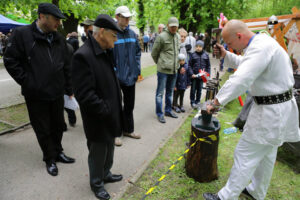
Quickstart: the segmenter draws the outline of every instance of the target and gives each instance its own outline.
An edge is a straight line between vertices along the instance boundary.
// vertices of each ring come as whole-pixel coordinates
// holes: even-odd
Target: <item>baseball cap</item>
[[[122,16],[127,17],[131,17],[132,15],[132,14],[127,6],[121,6],[117,8],[115,12],[115,15],[121,14]]]
[[[89,19],[85,19],[84,21],[80,23],[80,26],[84,26],[85,25],[89,26],[94,24],[94,20]]]
[[[94,23],[94,26],[96,26],[100,28],[109,28],[107,29],[115,30],[119,32],[123,32],[119,27],[116,22],[115,22],[113,18],[112,19],[109,15],[103,14],[99,14],[101,15],[98,15]]]
[[[175,26],[178,27],[179,26],[179,22],[177,18],[175,17],[171,17],[168,19],[168,23],[169,27]]]
[[[50,14],[57,18],[61,19],[65,19],[65,17],[57,6],[51,3],[40,3],[38,6],[38,13],[49,14]]]

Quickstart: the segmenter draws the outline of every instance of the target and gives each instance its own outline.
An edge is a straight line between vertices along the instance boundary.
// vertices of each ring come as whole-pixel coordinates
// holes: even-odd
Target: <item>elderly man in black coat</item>
[[[110,16],[101,14],[96,19],[94,24],[93,35],[89,34],[88,39],[83,46],[78,49],[74,55],[72,62],[73,72],[73,80],[76,97],[80,105],[80,109],[82,117],[84,129],[87,139],[87,143],[89,151],[88,160],[91,188],[97,198],[106,200],[111,198],[104,188],[104,183],[110,182],[114,182],[122,180],[122,175],[115,175],[110,172],[113,163],[114,147],[114,138],[120,136],[122,132],[122,110],[120,86],[114,70],[112,49],[117,38],[117,31],[122,32],[114,21]]]

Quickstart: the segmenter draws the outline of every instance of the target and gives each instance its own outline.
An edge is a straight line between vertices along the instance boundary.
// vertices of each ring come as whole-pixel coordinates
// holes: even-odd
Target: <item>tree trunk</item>
[[[77,32],[78,22],[79,24],[79,19],[75,18],[73,13],[71,13],[70,16],[66,16],[66,20],[63,21],[63,30],[61,31],[63,35],[65,35],[72,32]]]
[[[207,130],[198,126],[200,120],[202,124],[202,120],[203,119],[199,120],[195,117],[192,121],[192,131],[198,138],[202,138],[214,134],[218,139],[210,144],[206,142],[197,141],[196,145],[191,148],[187,155],[186,160],[185,166],[187,175],[195,180],[199,182],[210,182],[214,180],[218,179],[218,173],[217,160],[218,152],[219,134],[220,126],[218,120],[212,116],[212,123],[216,125],[215,130]],[[197,139],[191,134],[189,146],[193,144]]]

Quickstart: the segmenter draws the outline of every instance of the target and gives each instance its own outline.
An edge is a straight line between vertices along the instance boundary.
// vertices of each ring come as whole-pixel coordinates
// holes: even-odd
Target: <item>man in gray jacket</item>
[[[176,118],[178,117],[172,112],[172,98],[177,76],[177,69],[179,68],[178,59],[178,55],[180,43],[180,37],[177,32],[179,24],[178,19],[174,17],[170,17],[168,21],[167,30],[162,32],[156,39],[153,47],[151,55],[154,61],[157,65],[157,80],[158,80],[156,92],[156,114],[159,122],[165,123],[164,115],[169,117]],[[166,89],[165,108],[165,113],[163,113],[162,108],[162,102],[164,91]]]

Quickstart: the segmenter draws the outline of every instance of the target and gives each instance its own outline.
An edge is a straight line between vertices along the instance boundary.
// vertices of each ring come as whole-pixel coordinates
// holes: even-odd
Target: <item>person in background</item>
[[[84,130],[87,140],[87,144],[89,152],[88,159],[90,186],[96,197],[101,200],[106,200],[110,199],[110,194],[104,189],[104,184],[120,181],[123,179],[122,175],[112,174],[110,170],[113,164],[114,150],[114,138],[120,136],[122,133],[123,126],[121,94],[119,83],[114,70],[113,55],[112,49],[117,39],[117,32],[122,32],[114,20],[109,16],[104,14],[99,14],[95,21],[93,29],[93,34],[89,33],[87,41],[75,53],[73,57],[72,64],[73,71],[72,75],[75,92],[75,96],[79,103],[83,124]]]
[[[165,25],[163,24],[159,24],[158,27],[158,34],[160,34],[164,31],[165,27]]]
[[[144,52],[148,52],[148,46],[150,39],[148,35],[146,33],[143,37],[144,48]]]
[[[191,56],[191,57],[189,61],[190,70],[191,70],[190,74],[192,74],[191,80],[190,101],[192,108],[196,109],[199,105],[201,99],[201,95],[203,86],[203,81],[201,77],[196,77],[196,76],[199,72],[199,70],[203,70],[208,73],[210,74],[210,64],[209,55],[205,52],[203,48],[204,47],[204,43],[202,40],[198,40],[196,44],[196,50]]]
[[[94,21],[90,19],[86,18],[88,19],[84,20],[81,24],[80,22],[80,27],[81,25],[84,29],[84,33],[86,34],[81,36],[82,42],[85,42],[87,39],[89,34],[88,33],[88,32],[92,32],[93,31],[93,27]]]
[[[67,44],[68,42],[71,46],[72,44],[73,49],[73,52],[76,52],[79,47],[78,35],[77,32],[73,32],[69,34],[68,33],[69,37],[67,40]]]
[[[41,3],[38,7],[38,19],[30,25],[19,27],[14,30],[7,47],[4,57],[4,64],[7,70],[17,83],[21,85],[22,94],[24,95],[28,111],[31,124],[43,153],[43,161],[45,161],[47,171],[50,175],[54,176],[58,175],[58,169],[55,162],[70,163],[74,163],[75,159],[69,157],[64,154],[61,142],[63,134],[64,118],[63,110],[64,108],[64,100],[63,96],[65,92],[69,97],[73,96],[71,81],[70,61],[68,55],[67,45],[64,38],[56,31],[61,23],[61,19],[65,18],[61,11],[54,4],[48,3]]]
[[[185,112],[185,110],[183,106],[184,94],[186,89],[189,87],[190,83],[190,76],[191,76],[188,64],[186,62],[186,57],[185,55],[180,53],[178,56],[178,58],[180,66],[178,70],[176,84],[174,90],[173,103],[173,107],[175,111],[175,112],[179,113],[181,112]],[[178,98],[179,97],[180,102],[178,105]]]
[[[178,60],[178,55],[180,44],[180,37],[177,32],[179,24],[177,17],[170,17],[168,21],[167,30],[162,32],[155,41],[153,49],[151,55],[154,61],[157,65],[157,85],[155,101],[156,103],[156,112],[157,118],[160,123],[165,123],[164,115],[173,118],[179,118],[172,110],[172,103],[173,91],[175,86],[177,75],[177,71],[179,67]],[[163,98],[164,90],[166,90],[165,105],[165,111],[163,114],[163,107],[162,102]]]
[[[180,53],[185,55],[187,61],[187,53],[186,44],[185,40],[186,42],[187,33],[185,29],[181,28],[178,30],[178,32],[180,36],[180,43],[181,41],[180,45],[180,49],[179,51]]]
[[[121,88],[123,94],[124,114],[124,130],[123,135],[132,138],[136,139],[140,139],[141,135],[135,132],[134,131],[134,118],[133,113],[135,101],[135,86],[141,71],[141,67],[140,63],[141,57],[141,49],[139,44],[138,37],[132,29],[130,29],[129,22],[132,15],[127,6],[121,6],[116,9],[115,16],[117,20],[117,25],[124,31],[117,33],[117,41],[115,42],[115,46],[113,50],[116,74],[118,78]],[[122,142],[120,137],[117,137],[115,143],[117,146],[121,146]]]

